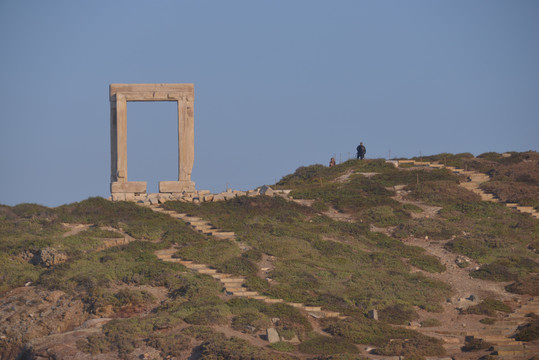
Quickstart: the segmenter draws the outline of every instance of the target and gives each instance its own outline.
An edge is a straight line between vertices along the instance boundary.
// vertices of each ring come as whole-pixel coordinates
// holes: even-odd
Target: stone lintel
[[[183,181],[160,181],[159,184],[159,192],[162,193],[180,193],[186,191],[194,191],[195,189],[195,183],[192,181],[185,180]]]
[[[112,182],[111,185],[111,193],[146,193],[147,186],[147,182],[136,182],[130,181],[132,182]]]
[[[111,102],[115,102],[117,99],[117,95],[124,97],[126,101],[176,101],[183,97],[186,97],[192,99],[194,96],[194,84],[110,84],[110,98]]]

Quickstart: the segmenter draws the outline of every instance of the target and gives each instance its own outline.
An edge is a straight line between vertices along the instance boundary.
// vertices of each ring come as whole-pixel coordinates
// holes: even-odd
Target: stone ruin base
[[[212,202],[229,200],[238,197],[244,196],[253,197],[262,195],[271,196],[279,196],[287,199],[291,190],[274,190],[265,185],[254,190],[243,191],[233,190],[230,189],[224,192],[213,194],[208,190],[191,190],[180,192],[170,193],[164,192],[147,194],[145,193],[113,193],[109,200],[114,201],[131,201],[146,205],[154,205],[161,204],[167,201],[180,201],[196,203],[207,202]]]

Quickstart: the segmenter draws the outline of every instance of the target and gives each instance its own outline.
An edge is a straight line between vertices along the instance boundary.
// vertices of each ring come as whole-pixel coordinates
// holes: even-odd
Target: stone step
[[[443,168],[446,167],[442,164],[435,164],[431,163],[429,166],[429,167],[436,168]]]
[[[430,162],[420,161],[414,161],[414,165],[417,166],[430,166],[431,164]]]
[[[244,297],[255,296],[259,295],[258,292],[252,291],[238,291],[231,293],[235,296]]]
[[[218,271],[216,269],[212,269],[208,268],[209,269],[200,269],[197,271],[201,274],[214,274]]]
[[[516,344],[509,344],[499,345],[495,345],[494,349],[499,351],[501,350],[503,351],[514,350],[524,350],[524,345],[519,343],[514,343]]]
[[[214,231],[210,234],[213,236],[220,237],[234,237],[236,233],[232,232]]]
[[[191,263],[192,264],[183,265],[190,269],[196,270],[209,269],[207,265],[203,264],[199,264]]]
[[[297,308],[304,309],[305,305],[301,303],[297,303],[287,302],[287,304],[293,307]]]
[[[506,203],[504,204],[508,207],[517,207],[518,205],[518,203]]]
[[[247,289],[241,286],[236,286],[236,284],[231,285],[233,286],[226,286],[225,289],[226,291],[231,292],[237,292],[244,291]]]
[[[264,302],[272,304],[275,303],[281,303],[285,301],[282,299],[275,299],[271,298],[267,298],[263,300],[265,301]]]
[[[497,351],[497,355],[505,357],[506,356],[512,356],[525,355],[528,353],[524,350],[518,350],[510,351],[512,350],[506,351],[500,350],[502,351]]]
[[[321,311],[321,307],[319,306],[304,306],[304,310],[306,311],[315,312],[319,312]]]
[[[252,296],[248,296],[248,298],[257,300],[261,300],[270,299],[267,296],[261,295],[256,295]]]
[[[208,222],[203,220],[199,220],[195,221],[190,220],[188,221],[185,222],[193,227],[208,225]]]
[[[326,317],[339,317],[340,315],[340,313],[339,312],[331,311],[322,311],[322,312],[325,318]]]
[[[211,276],[215,279],[220,280],[231,277],[231,275],[230,274],[220,273],[214,273],[216,274],[211,274]]]
[[[242,278],[233,278],[229,277],[227,278],[223,278],[222,277],[221,282],[226,284],[229,283],[242,283],[246,280]]]
[[[532,213],[535,212],[534,208],[530,206],[517,206],[516,209],[522,212],[528,213]]]

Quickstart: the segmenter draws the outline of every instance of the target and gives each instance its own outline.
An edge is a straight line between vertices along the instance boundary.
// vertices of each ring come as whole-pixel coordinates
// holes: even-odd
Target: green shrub
[[[409,321],[414,320],[418,318],[418,314],[412,307],[408,305],[397,304],[395,305],[389,306],[383,309],[379,313],[379,320],[392,324],[401,325],[406,325]]]
[[[296,347],[294,345],[287,342],[280,341],[280,342],[273,343],[269,345],[269,349],[270,348],[274,350],[285,352],[289,352],[297,350],[296,349]]]
[[[177,357],[181,356],[184,351],[188,350],[192,347],[190,338],[186,337],[185,335],[179,334],[159,334],[153,333],[149,335],[146,341],[146,344],[160,351],[163,357]]]
[[[465,343],[465,344],[461,349],[462,351],[467,352],[476,351],[486,349],[492,347],[492,344],[481,339],[476,338],[472,337],[467,337]]]
[[[518,275],[514,273],[506,266],[502,264],[496,263],[482,265],[478,270],[473,271],[469,274],[473,277],[485,280],[498,281],[514,281],[518,279]]]
[[[239,314],[233,318],[232,323],[232,327],[236,330],[242,331],[246,332],[246,328],[249,326],[255,328],[255,331],[268,328],[272,324],[269,318],[260,312],[253,309],[248,309]]]
[[[462,312],[464,314],[475,314],[480,315],[495,316],[497,311],[508,313],[512,311],[510,307],[498,300],[490,298],[487,298],[480,303],[476,305],[471,306]]]
[[[538,340],[539,338],[539,319],[535,318],[531,321],[532,322],[526,324],[518,329],[516,333],[515,340],[518,341],[526,341],[526,342]]]
[[[394,356],[398,355],[407,358],[420,358],[424,356],[441,356],[445,354],[445,350],[443,347],[443,340],[423,336],[411,339],[394,339],[373,350],[373,353],[380,355],[390,356]]]
[[[182,329],[182,334],[192,337],[199,341],[220,340],[225,340],[226,336],[222,333],[218,332],[207,326],[190,326]]]
[[[457,228],[453,225],[444,220],[428,218],[421,218],[417,219],[412,219],[404,223],[398,225],[393,232],[393,236],[399,238],[406,238],[411,236],[416,237],[423,238],[427,236],[432,240],[442,240],[450,238],[457,232]]]
[[[445,271],[446,269],[445,265],[441,264],[438,258],[434,256],[428,255],[420,255],[422,256],[417,256],[410,259],[410,264],[416,267],[431,273],[440,273]]]
[[[200,359],[204,359],[208,360],[213,359],[242,360],[258,359],[261,360],[291,360],[294,358],[286,354],[273,352],[250,345],[246,340],[233,337],[229,339],[217,338],[219,339],[209,339],[200,346],[202,352]]]
[[[530,274],[530,275],[509,285],[505,286],[506,291],[513,293],[520,294],[527,294],[533,296],[539,295],[539,276],[536,274]]]
[[[354,345],[345,339],[337,337],[329,337],[318,335],[312,335],[314,336],[298,345],[298,350],[304,353],[311,354],[316,354],[327,355],[343,353],[356,353],[357,349]]]

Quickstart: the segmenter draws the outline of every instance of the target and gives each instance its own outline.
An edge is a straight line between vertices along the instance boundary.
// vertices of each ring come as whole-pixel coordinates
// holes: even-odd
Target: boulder
[[[269,186],[265,185],[260,188],[260,194],[268,196],[273,196],[274,194],[273,190],[269,187]]]
[[[266,331],[267,336],[267,340],[271,343],[275,343],[280,341],[280,338],[276,329],[274,328],[268,328]]]
[[[369,310],[368,313],[368,317],[369,319],[378,320],[378,315],[377,310],[373,309],[374,310]]]
[[[216,194],[215,196],[214,194],[212,201],[214,202],[219,201],[223,201],[225,200],[225,196],[222,194]]]
[[[254,197],[260,195],[259,191],[257,190],[251,190],[247,191],[247,196],[250,197]]]

